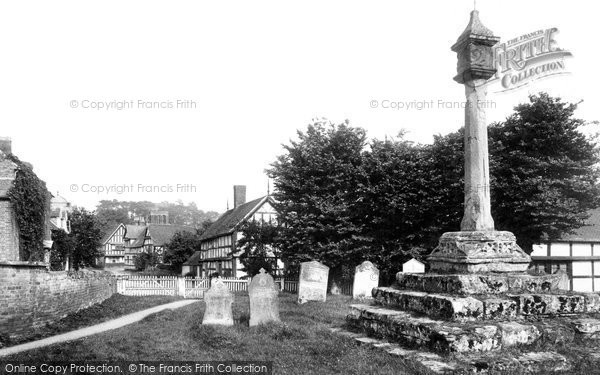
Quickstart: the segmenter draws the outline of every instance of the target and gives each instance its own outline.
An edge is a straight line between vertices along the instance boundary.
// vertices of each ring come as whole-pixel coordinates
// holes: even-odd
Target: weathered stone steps
[[[352,332],[338,327],[336,328],[331,328],[331,332],[346,337],[351,338],[361,345],[369,345],[386,352],[393,356],[401,357],[402,359],[411,361],[421,365],[430,371],[437,374],[444,374],[453,373],[457,369],[457,364],[452,362],[449,363],[447,359],[435,353],[411,349],[407,349],[397,344],[385,340],[366,337],[364,334]]]
[[[521,344],[531,344],[541,336],[540,332],[535,325],[512,322],[498,322],[493,324],[479,323],[464,324],[457,322],[449,322],[418,316],[409,312],[388,309],[380,306],[364,305],[351,305],[351,312],[347,319],[350,325],[365,332],[370,336],[384,337],[409,347],[427,347],[431,350],[439,352],[479,352],[490,351]]]
[[[453,296],[441,294],[432,294],[419,291],[403,290],[387,287],[373,288],[373,296],[376,303],[387,307],[424,314],[433,318],[455,321],[507,320],[520,316],[528,316],[569,315],[587,313],[595,313],[600,311],[600,297],[595,294],[509,294],[489,297],[473,296]]]
[[[494,353],[474,353],[458,354],[450,358],[428,351],[409,349],[383,339],[375,339],[360,333],[351,332],[340,328],[332,328],[331,332],[354,339],[361,345],[369,345],[380,350],[384,350],[391,355],[399,357],[408,362],[419,364],[431,372],[438,374],[450,374],[458,372],[478,373],[483,374],[493,371],[527,373],[538,373],[542,371],[548,371],[552,372],[569,370],[572,366],[565,357],[555,352],[528,352],[519,354],[515,356],[502,352]]]

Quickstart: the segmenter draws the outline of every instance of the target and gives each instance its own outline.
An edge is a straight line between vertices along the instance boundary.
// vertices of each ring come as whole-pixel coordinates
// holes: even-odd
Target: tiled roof
[[[195,228],[183,225],[165,224],[148,224],[148,234],[152,239],[154,246],[162,246],[170,241],[173,236],[178,232],[189,232],[193,233],[196,231]]]
[[[578,241],[587,242],[600,242],[600,208],[592,210],[589,211],[590,217],[586,221],[586,225],[579,228],[575,230],[573,234],[566,235],[560,238],[560,241],[570,241],[574,242]]]
[[[137,239],[143,231],[145,233],[146,226],[140,225],[126,225],[126,231],[124,237],[124,238],[129,239]]]
[[[136,226],[142,229],[133,243],[128,246],[131,248],[143,247],[146,237],[151,237],[153,246],[163,246],[170,241],[176,232],[195,232],[195,228],[183,225],[165,224],[150,224],[146,226]],[[129,231],[129,226],[127,226]]]
[[[190,258],[183,263],[183,265],[194,266],[200,265],[201,255],[201,251],[196,251]]]
[[[493,32],[485,26],[484,26],[479,18],[479,13],[477,10],[473,10],[470,15],[470,19],[468,25],[459,37],[455,45],[461,44],[466,39],[474,37],[483,37],[498,40],[499,38],[494,36]]]
[[[133,248],[142,247],[144,244],[146,236],[146,232],[147,228],[145,227],[144,226],[144,231],[140,233],[138,237],[135,240],[135,241],[129,246]]]
[[[224,213],[204,232],[201,238],[203,240],[208,239],[233,232],[240,222],[247,216],[257,209],[266,201],[271,198],[268,196],[264,196],[229,210]]]

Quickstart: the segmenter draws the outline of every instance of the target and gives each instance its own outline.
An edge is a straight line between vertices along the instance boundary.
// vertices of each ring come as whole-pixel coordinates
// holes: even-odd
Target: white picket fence
[[[136,276],[127,276],[118,278],[117,283],[117,292],[126,295],[138,296],[159,295],[169,295],[173,296],[178,295],[178,278],[175,276],[163,276],[159,277],[153,276]]]
[[[127,276],[120,276],[117,280],[117,292],[124,295],[137,296],[160,295],[180,296],[186,298],[202,299],[205,291],[209,289],[210,285],[210,279],[197,277],[165,276],[153,276],[129,275]],[[227,285],[232,292],[243,292],[248,290],[249,279],[223,278],[224,285]],[[296,293],[298,289],[298,282],[289,280],[279,279],[274,281],[279,286],[280,290],[292,293]]]
[[[289,292],[292,293],[297,293],[298,291],[298,281],[284,280],[282,279],[284,285],[283,288],[279,288],[283,291]]]

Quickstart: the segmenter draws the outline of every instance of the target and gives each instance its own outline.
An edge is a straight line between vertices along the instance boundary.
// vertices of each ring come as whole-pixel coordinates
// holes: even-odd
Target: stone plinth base
[[[593,293],[577,293],[564,291],[556,294],[547,293],[505,294],[495,296],[483,295],[478,295],[462,297],[444,294],[437,294],[413,291],[400,290],[392,288],[380,287],[373,290],[374,301],[378,304],[393,309],[425,315],[431,318],[449,321],[492,321],[511,320],[515,318],[554,316],[570,316],[574,314],[591,313],[600,313],[600,296]]]
[[[483,294],[520,293],[546,293],[569,289],[569,281],[566,273],[560,271],[555,274],[536,276],[520,273],[516,274],[504,273],[460,274],[436,274],[432,273],[422,274],[408,274],[398,273],[396,277],[396,288],[401,289],[406,289],[430,293],[446,293],[460,295]]]
[[[449,232],[442,235],[437,246],[428,258],[431,271],[453,273],[482,273],[489,272],[508,273],[522,272],[526,271],[531,260],[529,256],[517,245],[515,236],[511,232],[503,231],[475,231]]]
[[[348,326],[377,338],[383,338],[411,350],[416,348],[430,352],[452,352],[456,353],[499,352],[509,347],[560,342],[578,337],[584,339],[600,337],[600,296],[593,293],[581,293],[564,290],[568,278],[563,271],[550,275],[530,275],[523,273],[439,274],[398,274],[396,283],[391,287],[377,287],[372,290],[373,303],[354,305],[347,318]]]

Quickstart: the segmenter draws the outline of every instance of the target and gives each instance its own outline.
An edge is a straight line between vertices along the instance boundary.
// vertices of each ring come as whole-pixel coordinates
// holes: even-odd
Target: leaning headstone
[[[271,275],[267,274],[263,268],[261,268],[258,274],[253,277],[248,289],[250,304],[250,315],[249,326],[257,326],[255,325],[271,322],[279,322],[278,290]]]
[[[372,289],[378,287],[379,281],[379,271],[370,261],[365,261],[359,265],[355,269],[355,273],[353,287],[353,299],[368,298],[372,298]]]
[[[298,303],[302,304],[309,301],[326,301],[327,286],[329,267],[326,266],[317,261],[303,262],[301,265],[298,292]]]
[[[233,295],[226,285],[223,282],[222,278],[219,277],[212,280],[210,289],[204,294],[204,299],[206,304],[206,308],[203,319],[202,324],[211,325],[221,325],[230,326],[234,324],[232,311]]]
[[[424,273],[425,271],[425,265],[421,262],[413,258],[406,262],[402,265],[402,272],[405,273]]]

